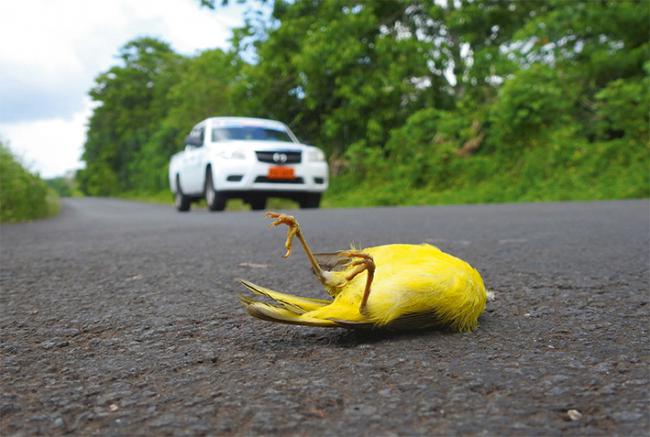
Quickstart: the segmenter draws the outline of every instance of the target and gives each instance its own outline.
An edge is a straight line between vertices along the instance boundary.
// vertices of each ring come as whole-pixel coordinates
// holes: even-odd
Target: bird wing
[[[250,315],[259,319],[269,321],[288,324],[294,324],[310,326],[327,327],[334,327],[338,326],[335,322],[327,320],[317,319],[306,316],[302,314],[297,314],[287,309],[270,304],[261,302],[257,302],[251,299],[242,298],[242,302],[245,306]]]
[[[354,321],[331,318],[329,320],[337,324],[337,326],[349,329],[371,329],[377,327],[375,324],[368,322]]]
[[[346,257],[341,255],[342,250],[336,252],[322,253],[318,253],[314,254],[315,258],[322,269],[328,271],[338,271],[345,270],[348,266],[351,261],[350,257]]]
[[[425,312],[405,314],[390,322],[385,326],[392,329],[403,330],[438,327],[446,326],[444,322],[435,311],[427,311]]]

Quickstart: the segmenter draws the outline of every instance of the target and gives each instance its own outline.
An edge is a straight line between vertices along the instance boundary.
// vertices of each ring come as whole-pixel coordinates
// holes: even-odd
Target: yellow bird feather
[[[414,329],[432,327],[447,327],[457,331],[473,331],[478,325],[478,318],[484,310],[488,296],[481,275],[466,262],[431,245],[392,244],[372,247],[359,250],[352,249],[324,255],[314,255],[307,244],[295,218],[283,214],[267,213],[269,217],[276,219],[274,225],[285,224],[289,226],[285,257],[290,256],[292,239],[296,235],[302,244],[316,274],[332,299],[328,300],[307,298],[279,292],[242,280],[242,284],[254,294],[268,298],[273,303],[267,303],[244,296],[240,299],[250,314],[259,319],[283,323],[325,327]],[[323,266],[335,268],[326,271]]]

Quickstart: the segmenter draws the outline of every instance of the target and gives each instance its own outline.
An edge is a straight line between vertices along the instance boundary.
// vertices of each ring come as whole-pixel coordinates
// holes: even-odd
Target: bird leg
[[[337,272],[324,271],[320,266],[305,239],[295,217],[281,213],[271,212],[267,212],[265,216],[276,220],[271,223],[271,226],[278,226],[284,224],[288,226],[287,238],[285,243],[285,247],[287,251],[283,257],[286,258],[290,256],[292,252],[292,244],[294,236],[297,236],[303,247],[312,267],[314,273],[324,285],[329,287],[340,288],[363,271],[367,271],[366,285],[360,306],[360,312],[364,312],[370,292],[371,285],[374,277],[375,265],[373,258],[367,254],[357,250],[350,250],[338,252],[337,256],[345,257],[353,259],[357,258],[348,265],[353,268],[342,279]]]
[[[271,223],[271,226],[277,226],[284,224],[288,226],[287,238],[285,243],[285,247],[287,251],[283,257],[286,258],[290,256],[292,252],[292,245],[293,237],[297,236],[303,247],[313,269],[314,273],[318,276],[322,283],[326,283],[326,279],[323,274],[323,272],[314,255],[307,243],[302,233],[298,223],[295,217],[280,213],[272,212],[268,212],[264,215],[269,218],[275,219],[275,221]]]
[[[349,265],[354,268],[345,276],[345,280],[349,281],[364,271],[367,271],[366,283],[359,310],[362,313],[364,313],[371,289],[371,285],[374,278],[375,269],[376,267],[372,256],[357,250],[339,251],[340,256],[352,258],[359,258]]]

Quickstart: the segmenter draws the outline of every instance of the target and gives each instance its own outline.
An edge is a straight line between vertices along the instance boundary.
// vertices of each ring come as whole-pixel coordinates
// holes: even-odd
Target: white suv
[[[321,195],[328,187],[328,166],[323,152],[318,148],[300,143],[288,127],[277,121],[253,118],[227,117],[213,117],[205,120],[195,126],[187,137],[185,149],[171,157],[169,168],[169,180],[171,189],[174,194],[176,207],[180,211],[188,211],[193,200],[206,199],[210,211],[222,211],[228,198],[240,198],[249,203],[254,210],[265,209],[267,197],[282,197],[297,201],[302,208],[317,208],[320,204]]]

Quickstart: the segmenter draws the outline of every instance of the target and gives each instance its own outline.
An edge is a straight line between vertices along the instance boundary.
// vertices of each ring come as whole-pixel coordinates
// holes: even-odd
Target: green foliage
[[[599,137],[607,139],[615,137],[623,137],[633,139],[648,139],[650,135],[650,70],[650,61],[645,69],[649,73],[642,79],[620,79],[612,81],[604,88],[596,94],[596,110],[597,130]]]
[[[462,203],[483,203],[502,202],[628,198],[646,198],[650,196],[650,149],[620,140],[593,143],[585,142],[579,143],[568,141],[558,134],[546,148],[525,149],[516,161],[491,156],[487,157],[478,155],[463,159],[453,159],[445,172],[449,178],[441,184],[432,183],[422,186],[412,184],[405,178],[386,177],[383,184],[350,181],[347,177],[336,178],[324,205],[331,206],[413,205]]]
[[[66,179],[62,177],[55,177],[57,178],[46,179],[45,181],[46,185],[59,195],[61,197],[72,197],[72,187]]]
[[[45,182],[49,188],[55,192],[58,196],[63,197],[76,197],[81,196],[81,192],[76,181],[76,179],[67,177],[54,177],[56,178],[45,179]]]
[[[571,90],[558,76],[558,72],[547,65],[539,64],[534,64],[530,68],[522,70],[504,83],[499,92],[496,100],[490,108],[491,136],[494,142],[501,148],[522,147],[567,122],[574,99],[571,95]]]
[[[431,41],[436,29],[424,31],[420,23],[427,18],[426,10],[405,1],[370,2],[358,3],[340,0],[315,2],[275,2],[273,17],[280,25],[267,31],[257,46],[258,63],[244,67],[237,99],[246,102],[244,112],[285,120],[306,140],[322,147],[331,154],[343,154],[353,143],[360,147],[383,147],[392,128],[399,127],[413,111],[431,104],[445,106],[452,102],[445,78],[431,69]],[[435,69],[442,71],[449,63],[443,60],[435,60]]]
[[[0,222],[15,222],[41,218],[57,214],[59,206],[57,198],[40,178],[27,171],[16,159],[5,145],[0,142]]]
[[[165,42],[143,37],[126,44],[120,51],[121,64],[99,76],[90,96],[99,104],[92,117],[84,155],[88,167],[79,176],[82,189],[88,194],[157,193],[167,188],[166,164],[194,123],[212,115],[237,115],[273,118],[287,122],[302,140],[324,148],[330,157],[334,174],[326,205],[373,205],[647,197],[650,123],[650,9],[643,1],[537,0],[449,0],[445,2],[394,0],[363,2],[348,0],[275,0],[269,21],[250,18],[234,34],[232,51],[210,50],[188,58],[174,53]],[[218,10],[220,1],[202,0],[201,5]],[[253,9],[265,3],[252,0]]]
[[[143,168],[150,169],[147,158],[140,153],[148,141],[159,129],[161,121],[168,110],[167,89],[177,81],[183,58],[174,53],[167,44],[152,38],[140,38],[126,44],[118,53],[123,65],[113,67],[96,79],[96,84],[90,93],[91,98],[98,103],[91,118],[83,158],[88,165],[80,172],[79,179],[82,190],[90,195],[112,195],[144,185],[149,172],[142,172]],[[159,164],[159,160],[150,164]]]

